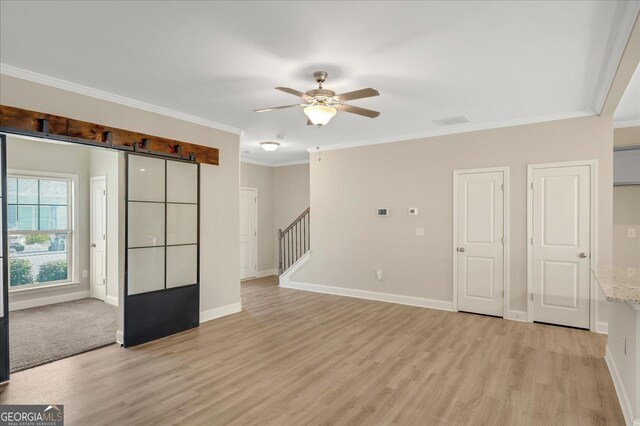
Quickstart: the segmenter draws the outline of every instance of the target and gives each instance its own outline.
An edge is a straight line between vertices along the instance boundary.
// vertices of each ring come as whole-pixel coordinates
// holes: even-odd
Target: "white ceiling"
[[[616,123],[633,122],[631,121],[640,122],[640,66],[638,66],[627,88],[624,93],[614,114],[614,122]]]
[[[242,129],[243,159],[276,164],[306,160],[308,148],[372,143],[453,131],[436,125],[433,120],[465,114],[472,122],[459,128],[471,129],[593,113],[617,63],[614,44],[628,28],[621,24],[630,11],[629,3],[613,1],[573,2],[309,2],[4,2],[0,3],[0,63],[27,70]],[[252,109],[296,103],[297,98],[272,89],[282,85],[305,91],[315,87],[311,72],[324,69],[330,73],[325,87],[341,93],[370,86],[380,91],[380,97],[355,101],[351,104],[381,111],[380,118],[369,119],[340,112],[324,129],[308,126],[301,110],[287,110],[258,114]],[[275,139],[277,134],[283,135],[281,150],[270,153],[262,152],[257,143]]]

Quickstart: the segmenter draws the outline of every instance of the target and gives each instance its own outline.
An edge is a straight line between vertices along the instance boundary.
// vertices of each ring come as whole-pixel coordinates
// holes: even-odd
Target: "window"
[[[71,282],[72,224],[72,183],[70,179],[47,177],[20,176],[9,175],[7,181],[7,210],[10,289]]]

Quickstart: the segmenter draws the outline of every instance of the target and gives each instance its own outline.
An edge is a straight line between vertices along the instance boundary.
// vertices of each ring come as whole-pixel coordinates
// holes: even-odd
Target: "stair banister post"
[[[282,261],[283,257],[282,248],[282,231],[280,228],[278,231],[278,236],[279,256],[279,263],[278,267],[279,271],[279,275],[283,273],[283,265]]]

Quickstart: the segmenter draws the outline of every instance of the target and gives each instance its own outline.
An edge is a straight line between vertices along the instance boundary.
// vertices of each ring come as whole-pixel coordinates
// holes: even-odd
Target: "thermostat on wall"
[[[408,215],[416,215],[417,217],[418,213],[418,208],[409,208],[408,211]]]
[[[389,216],[390,212],[388,208],[378,208],[377,211],[377,216]]]

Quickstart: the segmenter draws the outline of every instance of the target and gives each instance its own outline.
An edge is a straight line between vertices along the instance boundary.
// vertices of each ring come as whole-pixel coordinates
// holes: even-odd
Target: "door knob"
[[[580,258],[586,258],[587,256],[588,255],[584,252],[583,252],[579,254]]]
[[[95,242],[94,244],[93,242],[91,245],[92,248],[95,248],[96,246]]]
[[[458,250],[460,252],[465,252],[465,248],[463,247],[459,247]]]

